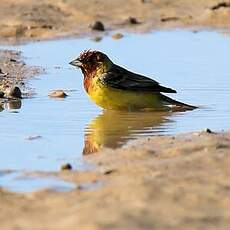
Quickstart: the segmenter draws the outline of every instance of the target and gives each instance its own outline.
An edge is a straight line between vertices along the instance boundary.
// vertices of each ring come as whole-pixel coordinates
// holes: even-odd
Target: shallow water
[[[59,170],[61,164],[68,162],[72,164],[76,170],[85,170],[89,166],[84,162],[83,155],[98,151],[103,146],[114,148],[121,146],[129,140],[139,137],[161,134],[173,134],[209,128],[215,130],[230,130],[229,118],[230,114],[229,92],[230,86],[230,73],[229,69],[230,51],[230,37],[214,32],[202,32],[196,33],[185,31],[166,31],[140,35],[127,34],[120,40],[114,40],[108,36],[100,42],[95,42],[89,39],[75,39],[30,43],[22,46],[4,47],[23,51],[23,55],[27,64],[42,66],[47,72],[30,81],[30,85],[35,89],[36,94],[34,98],[23,100],[21,108],[17,110],[4,110],[0,113],[1,129],[0,135],[2,159],[0,163],[0,170],[27,170],[54,171]],[[83,50],[88,48],[100,50],[106,53],[116,63],[136,72],[152,77],[163,85],[176,89],[178,94],[169,95],[180,101],[200,106],[198,110],[176,113],[142,113],[104,112],[89,100],[82,87],[82,73],[67,64]],[[50,99],[47,94],[54,89],[65,89],[69,97],[63,99]],[[28,140],[30,136],[42,136],[33,140]]]
[[[75,184],[61,180],[57,178],[53,177],[45,177],[33,176],[23,175],[23,173],[17,172],[11,172],[7,173],[4,173],[0,174],[0,185],[6,189],[15,192],[31,192],[43,189],[52,189],[56,191],[62,192],[71,190],[77,187]]]

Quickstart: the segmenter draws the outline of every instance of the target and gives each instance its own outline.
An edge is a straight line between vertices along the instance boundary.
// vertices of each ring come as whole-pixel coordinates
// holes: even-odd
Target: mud
[[[73,36],[82,36],[92,34],[92,31],[95,36],[99,34],[103,35],[112,30],[118,29],[135,32],[144,32],[156,29],[183,28],[211,28],[223,30],[228,30],[230,23],[230,12],[229,1],[207,0],[198,1],[196,0],[189,1],[175,0],[171,1],[165,0],[150,0],[146,1],[136,0],[129,0],[125,1],[119,0],[106,1],[102,0],[91,0],[87,1],[81,0],[76,1],[72,0],[56,0],[58,1],[44,0],[39,1],[31,0],[2,0],[0,10],[0,41],[7,43],[14,43],[31,40],[49,39]],[[93,26],[99,22],[102,30],[93,30]]]
[[[21,53],[16,51],[8,50],[0,50],[0,89],[1,99],[0,97],[1,112],[6,106],[9,109],[19,109],[21,106],[21,98],[25,98],[32,97],[34,93],[33,89],[28,86],[28,80],[42,72],[42,69],[38,67],[34,67],[26,65],[24,61],[22,61]]]
[[[1,210],[0,214],[1,228],[6,229],[31,229],[31,225],[36,229],[52,229],[54,225],[56,229],[73,229],[77,227],[83,229],[195,229],[227,229],[230,223],[229,216],[230,206],[229,191],[230,133],[215,133],[201,132],[172,136],[156,137],[140,139],[115,151],[107,149],[102,150],[99,154],[87,156],[86,160],[97,165],[96,170],[90,172],[62,171],[55,174],[63,179],[78,184],[77,188],[69,192],[62,193],[49,190],[25,194],[16,194],[1,190],[0,194]],[[100,186],[92,189],[85,189],[83,184],[96,184],[100,182]]]

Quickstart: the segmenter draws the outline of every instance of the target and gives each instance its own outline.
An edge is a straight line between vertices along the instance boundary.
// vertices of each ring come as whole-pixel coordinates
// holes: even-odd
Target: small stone
[[[48,29],[53,29],[53,26],[51,25],[45,24],[41,26],[41,28]]]
[[[120,40],[119,39],[123,38],[124,35],[120,33],[116,33],[112,35],[112,38],[116,40]]]
[[[72,168],[71,164],[67,163],[65,165],[64,163],[61,167],[61,171],[62,169],[63,171],[66,170],[72,170]]]
[[[177,17],[163,17],[162,19],[161,17],[161,22],[175,21],[179,20],[179,18]]]
[[[128,23],[133,25],[137,24],[141,24],[140,23],[135,17],[129,17],[128,19]]]
[[[4,94],[5,96],[4,92],[0,91],[0,98],[4,98]]]
[[[54,98],[64,98],[68,96],[63,90],[55,90],[49,93],[49,97]]]
[[[90,26],[92,30],[102,31],[106,31],[105,30],[104,24],[100,21],[96,21],[91,25]]]
[[[222,2],[218,3],[219,4],[212,6],[214,7],[209,8],[212,10],[217,10],[221,8],[229,8],[230,6],[230,2]]]
[[[12,58],[10,58],[10,62],[17,62],[17,60]]]
[[[20,88],[16,86],[11,86],[13,87],[10,87],[6,90],[5,95],[7,98],[22,98],[22,94]]]
[[[113,173],[117,171],[114,169],[108,169],[110,170],[106,170],[104,173],[104,175],[108,175]]]
[[[207,127],[206,132],[212,134],[210,133],[214,133],[208,128]]]

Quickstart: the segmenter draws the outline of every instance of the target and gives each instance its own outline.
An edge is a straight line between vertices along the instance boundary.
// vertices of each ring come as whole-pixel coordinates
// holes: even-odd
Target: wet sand
[[[97,166],[94,171],[80,172],[65,171],[55,174],[64,179],[75,183],[79,186],[70,192],[61,193],[49,190],[25,194],[16,194],[1,190],[0,194],[1,210],[0,214],[1,228],[6,229],[31,229],[31,225],[35,229],[62,229],[73,229],[77,228],[84,229],[213,229],[228,229],[230,222],[229,216],[230,208],[229,190],[230,138],[230,133],[216,133],[198,132],[200,133],[181,134],[177,136],[162,136],[140,139],[129,144],[129,145],[116,150],[103,149],[99,154],[93,154],[86,157],[86,161],[93,162]],[[95,189],[85,189],[82,185],[86,183],[99,184]],[[48,174],[36,173],[43,176]]]
[[[207,27],[222,30],[229,29],[230,23],[230,12],[229,1],[207,0],[199,1],[195,0],[189,1],[175,0],[171,1],[165,0],[129,0],[125,1],[119,0],[108,1],[100,0],[91,0],[87,1],[81,0],[76,1],[70,0],[56,0],[58,1],[44,0],[39,1],[31,0],[2,0],[0,10],[0,38],[1,42],[8,42],[12,43],[31,40],[49,39],[73,36],[91,35],[92,29],[89,27],[97,20],[101,21],[104,25],[105,32],[117,29],[122,29],[134,32],[143,32],[155,29],[182,28],[193,28],[195,29]],[[100,32],[95,32],[94,35],[104,35]]]
[[[21,98],[28,98],[32,96],[34,92],[29,86],[28,83],[29,80],[36,75],[40,74],[43,70],[39,67],[25,65],[27,64],[22,60],[21,53],[16,51],[10,50],[0,50],[0,95],[1,93],[0,102],[0,111],[4,110],[5,105],[10,109],[19,109],[21,106]],[[17,88],[19,91],[18,93]]]

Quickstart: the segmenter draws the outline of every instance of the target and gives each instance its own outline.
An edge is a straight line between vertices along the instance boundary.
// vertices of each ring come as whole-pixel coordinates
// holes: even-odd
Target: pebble
[[[211,6],[211,10],[217,10],[221,8],[229,8],[230,6],[230,2],[221,2],[216,5],[212,7]]]
[[[52,98],[64,98],[68,96],[63,90],[55,90],[51,92],[50,92],[48,96]]]
[[[106,31],[105,30],[104,24],[100,21],[96,21],[91,25],[90,26],[92,30],[102,31]]]
[[[124,37],[124,35],[120,33],[116,33],[112,35],[112,38],[116,40],[118,40]]]
[[[11,86],[13,87],[9,87],[5,92],[5,97],[10,98],[22,98],[22,94],[20,88],[17,86]]]
[[[63,164],[61,167],[61,170],[72,170],[72,167],[70,163],[65,163],[67,164]]]
[[[127,21],[128,21],[128,23],[133,25],[137,24],[141,24],[140,23],[135,17],[129,17]]]
[[[207,127],[206,132],[212,134],[210,133],[214,133],[208,128]]]
[[[113,173],[117,171],[114,169],[108,169],[110,170],[106,170],[104,173],[104,175],[108,175]]]
[[[4,98],[4,92],[0,91],[0,98]]]
[[[180,19],[177,17],[165,17],[161,18],[162,23],[163,22],[174,21],[176,21]]]

